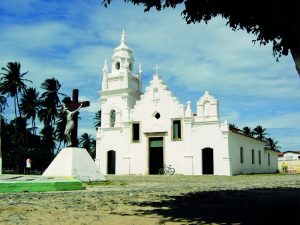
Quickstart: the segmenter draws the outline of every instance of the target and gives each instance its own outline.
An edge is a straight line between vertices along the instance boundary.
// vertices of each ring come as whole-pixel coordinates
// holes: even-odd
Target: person
[[[67,140],[68,146],[71,146],[72,144],[72,142],[71,133],[74,127],[75,123],[73,120],[73,117],[76,112],[82,107],[82,102],[79,107],[76,110],[72,111],[68,110],[68,108],[64,105],[63,111],[64,110],[67,114],[67,120],[65,129],[64,134]]]
[[[26,161],[25,174],[28,174],[29,175],[31,171],[31,164],[32,162],[30,158],[27,158]]]
[[[284,173],[288,173],[288,165],[284,162],[283,161],[282,168],[282,172]]]

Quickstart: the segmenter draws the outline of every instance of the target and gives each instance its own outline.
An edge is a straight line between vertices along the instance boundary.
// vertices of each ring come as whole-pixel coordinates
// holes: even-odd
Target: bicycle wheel
[[[170,175],[174,175],[175,171],[175,169],[173,168],[169,168],[169,173]]]
[[[164,169],[162,168],[161,167],[158,171],[159,176],[160,175],[164,175]]]

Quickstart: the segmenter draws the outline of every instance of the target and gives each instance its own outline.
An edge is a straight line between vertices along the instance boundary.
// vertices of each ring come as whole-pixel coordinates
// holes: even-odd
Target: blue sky
[[[95,130],[93,126],[93,117],[100,107],[99,94],[102,77],[102,71],[104,60],[110,61],[113,49],[119,45],[123,28],[127,37],[127,45],[134,50],[136,73],[141,62],[143,69],[143,87],[147,86],[154,72],[154,68],[157,63],[160,67],[159,72],[171,91],[184,105],[190,99],[195,110],[196,102],[207,90],[220,101],[220,112],[222,121],[227,120],[241,128],[245,126],[254,127],[259,124],[266,128],[269,135],[277,140],[283,151],[290,150],[300,150],[300,79],[297,75],[291,55],[281,58],[278,63],[272,55],[272,46],[266,46],[252,45],[253,36],[243,31],[232,32],[230,28],[225,26],[226,21],[218,17],[207,24],[193,24],[187,25],[180,15],[182,8],[170,9],[159,12],[152,10],[144,14],[142,7],[126,4],[121,1],[115,1],[107,8],[101,5],[101,0],[80,1],[38,0],[0,0],[0,66],[4,67],[10,61],[20,61],[22,71],[29,71],[27,78],[33,81],[32,86],[37,87],[47,78],[56,77],[62,85],[61,92],[70,95],[73,88],[80,89],[80,100],[91,100],[91,107],[81,110],[80,133],[86,132],[95,135]],[[6,111],[6,115],[14,113],[11,105]]]

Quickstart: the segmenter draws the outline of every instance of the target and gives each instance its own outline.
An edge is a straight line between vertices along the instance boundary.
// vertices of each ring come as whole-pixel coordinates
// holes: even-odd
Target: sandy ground
[[[0,193],[0,224],[112,224],[122,225],[147,224],[300,224],[300,175],[254,175],[227,177],[219,176],[183,176],[179,175],[169,176],[160,176],[107,176],[108,181],[96,184],[86,184],[86,189],[81,191],[30,193]]]

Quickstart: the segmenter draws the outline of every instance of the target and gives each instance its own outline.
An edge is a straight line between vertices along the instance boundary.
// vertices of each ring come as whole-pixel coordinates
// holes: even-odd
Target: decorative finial
[[[159,75],[158,70],[160,68],[156,63],[156,67],[154,68],[156,72],[156,73],[154,74]]]
[[[103,73],[108,73],[107,59],[106,61],[106,58],[104,62]]]
[[[121,38],[121,44],[125,44],[126,41],[126,37],[124,29],[123,30]]]
[[[185,116],[187,117],[191,117],[192,116],[191,105],[191,101],[187,101],[187,105],[186,112]]]

